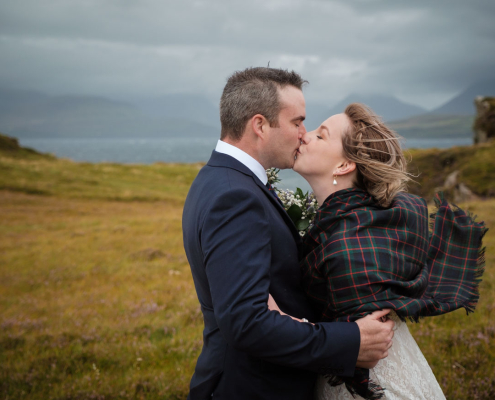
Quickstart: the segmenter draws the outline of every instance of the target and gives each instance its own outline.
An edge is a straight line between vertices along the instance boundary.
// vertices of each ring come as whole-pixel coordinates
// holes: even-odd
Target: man
[[[351,376],[356,365],[369,368],[386,355],[391,344],[393,323],[378,321],[386,312],[376,313],[355,323],[305,323],[269,310],[266,304],[270,293],[282,311],[297,318],[316,321],[317,315],[303,293],[299,265],[301,240],[297,231],[273,192],[267,187],[266,168],[292,168],[304,132],[305,104],[301,86],[305,83],[297,73],[268,68],[249,68],[231,75],[224,89],[220,104],[221,138],[207,165],[201,170],[191,187],[183,210],[183,228],[184,244],[204,318],[203,348],[191,381],[189,399],[311,399],[317,373]]]

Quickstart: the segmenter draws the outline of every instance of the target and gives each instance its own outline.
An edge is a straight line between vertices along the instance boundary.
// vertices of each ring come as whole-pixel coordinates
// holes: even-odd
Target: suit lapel
[[[301,249],[301,238],[295,226],[282,205],[269,191],[269,190],[249,168],[234,158],[226,154],[213,151],[210,159],[208,162],[208,166],[231,168],[251,177],[256,184],[265,194],[269,200],[275,207],[278,211],[291,231],[298,246],[299,252]]]

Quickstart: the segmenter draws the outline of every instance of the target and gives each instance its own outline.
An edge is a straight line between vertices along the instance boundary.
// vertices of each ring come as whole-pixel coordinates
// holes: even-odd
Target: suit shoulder
[[[231,190],[242,189],[256,193],[260,192],[252,176],[246,174],[231,168],[225,167],[209,166],[207,165],[203,167],[193,183],[192,187],[198,185],[203,191],[208,186],[219,192],[223,193]]]
[[[249,204],[254,207],[256,203],[262,206],[264,194],[253,179],[253,177],[229,168],[205,166],[200,172],[191,186],[186,201],[184,208],[185,212],[204,216],[213,208],[218,209],[222,207],[229,209],[240,203]]]

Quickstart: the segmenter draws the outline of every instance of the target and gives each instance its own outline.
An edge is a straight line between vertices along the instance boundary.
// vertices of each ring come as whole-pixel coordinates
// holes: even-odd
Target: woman
[[[344,113],[332,116],[317,129],[304,135],[294,167],[310,184],[320,205],[313,226],[305,237],[306,256],[302,264],[304,285],[307,293],[321,312],[321,321],[354,321],[378,309],[392,309],[396,325],[394,343],[387,358],[380,361],[373,370],[357,369],[354,378],[320,377],[317,398],[322,399],[384,398],[389,399],[445,399],[440,387],[420,350],[408,330],[404,320],[442,314],[462,307],[472,312],[479,298],[478,289],[482,267],[481,240],[486,230],[483,224],[476,223],[460,209],[453,210],[438,196],[438,211],[431,219],[433,230],[430,238],[427,206],[424,199],[405,193],[406,183],[410,178],[406,170],[406,162],[397,137],[370,109],[360,104],[350,104]]]

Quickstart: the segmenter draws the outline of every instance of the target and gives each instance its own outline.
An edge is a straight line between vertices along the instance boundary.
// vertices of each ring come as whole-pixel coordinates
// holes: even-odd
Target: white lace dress
[[[370,371],[370,378],[385,389],[385,396],[381,399],[392,400],[431,400],[446,399],[431,369],[416,342],[410,333],[407,324],[403,322],[394,314],[390,317],[395,321],[396,325],[392,348],[388,351],[388,357],[378,362],[377,366]],[[363,399],[358,395],[354,398],[346,388],[344,384],[334,387],[329,386],[321,375],[317,385],[315,399],[320,400],[348,400]]]

